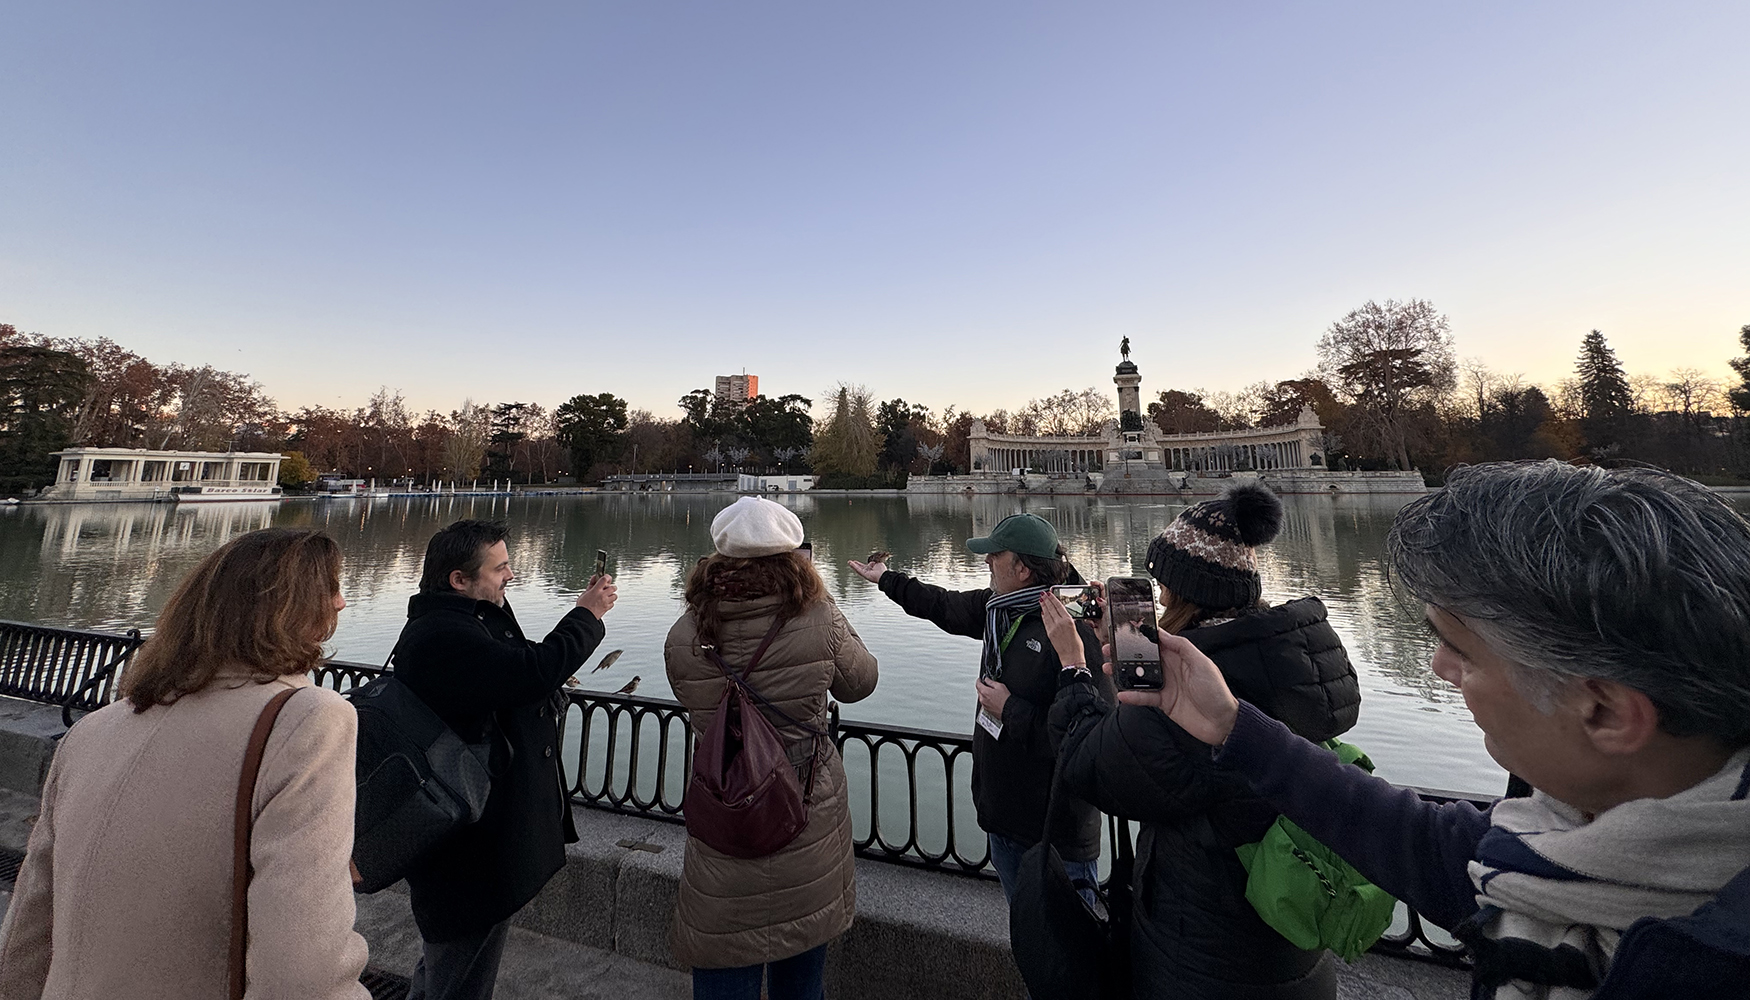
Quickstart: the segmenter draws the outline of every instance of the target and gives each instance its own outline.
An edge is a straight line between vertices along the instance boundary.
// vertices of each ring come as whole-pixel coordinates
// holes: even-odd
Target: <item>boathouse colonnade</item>
[[[92,499],[153,499],[158,493],[182,487],[271,487],[277,484],[282,454],[262,452],[211,452],[112,448],[70,448],[51,454],[58,460],[56,481],[42,496],[46,499],[69,500]]]

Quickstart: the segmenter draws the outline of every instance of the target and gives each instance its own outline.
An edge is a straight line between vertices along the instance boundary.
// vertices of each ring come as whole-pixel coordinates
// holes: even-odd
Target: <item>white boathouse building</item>
[[[279,453],[162,451],[119,448],[72,448],[53,454],[59,461],[55,483],[34,499],[45,501],[272,501],[282,497],[277,474],[283,456]]]

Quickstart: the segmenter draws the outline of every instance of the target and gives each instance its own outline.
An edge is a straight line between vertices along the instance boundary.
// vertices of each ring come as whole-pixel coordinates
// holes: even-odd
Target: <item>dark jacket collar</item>
[[[508,598],[503,606],[486,601],[477,600],[455,592],[435,592],[431,593],[418,593],[410,597],[408,615],[410,620],[435,612],[446,611],[472,615],[481,618],[502,615],[515,620]]]

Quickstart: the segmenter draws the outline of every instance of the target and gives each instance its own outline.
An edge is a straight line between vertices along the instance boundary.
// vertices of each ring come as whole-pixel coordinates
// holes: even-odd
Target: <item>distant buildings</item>
[[[759,380],[758,375],[742,374],[715,377],[714,397],[717,402],[738,404],[743,406],[759,396]]]

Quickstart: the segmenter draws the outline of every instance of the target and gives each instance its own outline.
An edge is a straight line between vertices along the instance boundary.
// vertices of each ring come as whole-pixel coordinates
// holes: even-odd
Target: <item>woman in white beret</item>
[[[696,740],[704,738],[729,683],[717,661],[740,673],[759,697],[750,704],[776,727],[806,800],[806,823],[790,842],[761,857],[725,853],[700,840],[720,838],[690,827],[670,944],[676,959],[693,967],[694,998],[760,998],[763,983],[771,1000],[817,1000],[822,997],[826,944],[850,927],[856,907],[851,825],[842,761],[831,741],[816,735],[827,730],[829,698],[852,703],[872,693],[877,681],[877,662],[830,598],[810,558],[797,550],[804,540],[802,524],[788,508],[767,499],[744,497],[718,514],[710,529],[716,553],[700,560],[685,583],[686,612],[666,636],[665,660],[672,691],[689,712]],[[755,670],[747,669],[763,645]]]

